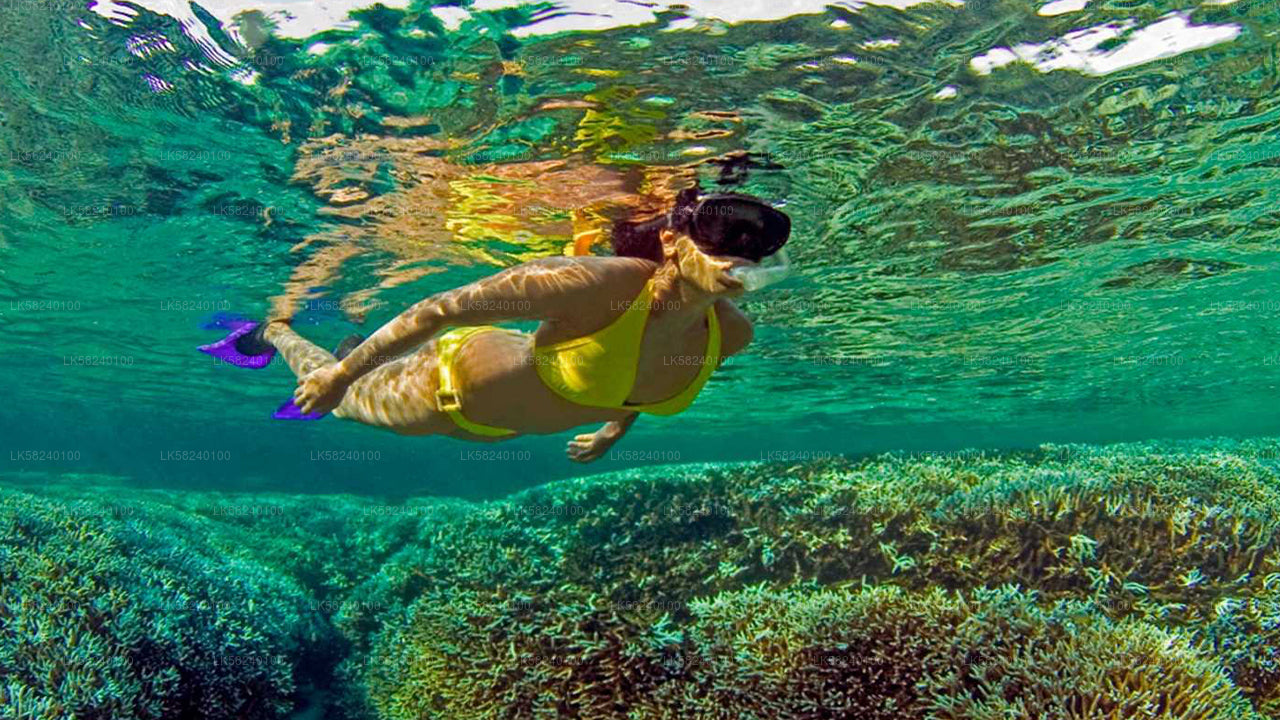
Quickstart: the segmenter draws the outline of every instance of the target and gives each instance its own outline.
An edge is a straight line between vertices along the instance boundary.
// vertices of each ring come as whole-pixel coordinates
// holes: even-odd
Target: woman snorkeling
[[[778,254],[790,236],[790,218],[756,198],[733,194],[700,196],[697,189],[682,190],[669,214],[643,223],[618,223],[613,232],[614,257],[589,256],[549,257],[527,262],[465,286],[431,296],[411,306],[366,339],[348,338],[334,355],[299,336],[284,319],[223,323],[233,331],[225,339],[199,349],[241,367],[263,368],[278,350],[300,381],[292,399],[275,414],[278,418],[313,419],[327,413],[409,435],[440,435],[489,443],[528,434],[550,434],[588,423],[605,423],[596,433],[577,435],[567,448],[570,458],[586,463],[601,456],[626,433],[640,413],[674,415],[690,405],[724,357],[740,352],[752,339],[752,325],[730,300],[785,273],[785,267],[764,268],[760,261]],[[526,333],[489,324],[517,320],[540,320],[537,331]]]

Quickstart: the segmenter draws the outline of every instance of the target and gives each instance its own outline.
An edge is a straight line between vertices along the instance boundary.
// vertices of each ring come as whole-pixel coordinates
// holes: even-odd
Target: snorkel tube
[[[785,248],[781,248],[773,254],[762,259],[760,263],[750,266],[744,266],[736,267],[729,271],[729,275],[741,281],[746,291],[752,292],[785,280],[791,273],[791,264]]]

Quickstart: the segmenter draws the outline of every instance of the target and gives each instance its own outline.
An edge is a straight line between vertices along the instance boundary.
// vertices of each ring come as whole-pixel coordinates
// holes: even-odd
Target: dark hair
[[[661,230],[669,225],[669,218],[665,215],[643,222],[621,221],[615,223],[611,235],[611,242],[615,255],[622,257],[638,257],[661,263],[663,259],[662,247],[659,235]]]

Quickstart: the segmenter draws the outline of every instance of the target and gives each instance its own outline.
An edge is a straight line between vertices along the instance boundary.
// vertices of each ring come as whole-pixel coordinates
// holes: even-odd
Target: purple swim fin
[[[199,351],[207,353],[222,361],[241,368],[260,369],[267,366],[277,351],[262,337],[261,324],[255,321],[223,317],[206,326],[208,329],[219,328],[231,329],[231,333],[216,343],[198,347]]]
[[[287,420],[318,420],[325,416],[321,413],[303,413],[294,402],[291,398],[278,408],[272,416],[274,419]]]

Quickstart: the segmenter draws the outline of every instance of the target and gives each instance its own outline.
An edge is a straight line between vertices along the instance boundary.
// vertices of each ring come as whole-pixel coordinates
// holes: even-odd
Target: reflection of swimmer
[[[292,181],[307,185],[327,204],[318,214],[335,222],[332,228],[308,236],[295,250],[315,249],[296,269],[283,292],[272,300],[272,317],[293,317],[317,288],[331,284],[344,264],[361,255],[374,254],[379,260],[377,285],[349,293],[341,303],[347,318],[359,324],[370,309],[379,305],[376,294],[468,260],[498,266],[549,255],[573,254],[573,248],[590,246],[613,217],[669,206],[677,187],[689,185],[695,174],[691,167],[647,167],[613,168],[566,159],[472,166],[457,165],[445,158],[449,144],[421,138],[331,139],[310,141],[300,152]],[[503,257],[493,255],[490,248],[503,248]]]
[[[786,215],[753,198],[736,195],[698,196],[697,190],[685,190],[670,213],[648,223],[620,223],[611,237],[616,257],[582,256],[542,258],[516,266],[471,284],[421,300],[340,358],[303,339],[284,321],[241,324],[224,340],[204,350],[247,368],[264,366],[277,348],[300,379],[292,407],[281,408],[287,414],[326,413],[411,435],[437,434],[477,441],[493,441],[528,434],[553,433],[588,423],[606,422],[598,432],[578,436],[569,444],[569,457],[585,462],[598,458],[626,432],[640,412],[671,416],[687,408],[724,357],[740,352],[751,340],[752,325],[730,300],[745,291],[739,268],[752,272],[762,258],[776,254],[789,237],[790,222]],[[533,334],[495,327],[490,322],[541,320]]]

